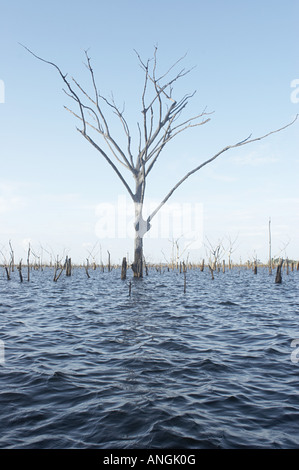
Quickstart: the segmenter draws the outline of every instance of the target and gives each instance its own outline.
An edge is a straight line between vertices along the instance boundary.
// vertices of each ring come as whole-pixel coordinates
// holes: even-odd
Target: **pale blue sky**
[[[63,84],[55,70],[30,56],[18,43],[23,43],[37,54],[56,63],[66,72],[88,86],[88,77],[84,64],[84,49],[89,49],[101,94],[113,93],[118,103],[126,103],[127,118],[133,129],[140,114],[140,94],[143,84],[143,77],[133,50],[137,49],[144,58],[151,57],[157,43],[160,70],[164,71],[176,60],[187,52],[183,65],[187,68],[195,66],[194,70],[177,84],[178,98],[187,92],[198,90],[186,111],[186,116],[195,114],[205,107],[214,113],[209,124],[184,133],[166,149],[152,174],[148,184],[148,199],[159,201],[181,176],[228,144],[233,144],[253,133],[253,138],[289,123],[299,111],[299,103],[291,102],[291,81],[299,79],[298,30],[299,2],[290,0],[230,1],[173,0],[147,1],[126,0],[98,1],[11,1],[1,1],[1,20],[0,79],[5,83],[5,102],[0,104],[1,135],[0,210],[0,249],[5,250],[11,238],[18,256],[24,258],[29,239],[35,252],[40,252],[40,246],[56,254],[62,254],[64,249],[79,262],[88,255],[87,250],[97,242],[101,245],[104,261],[108,248],[116,263],[129,252],[132,257],[133,241],[129,238],[98,238],[99,204],[107,203],[116,206],[125,190],[111,169],[76,131],[77,122],[62,106],[71,104],[62,90]],[[268,219],[272,220],[273,255],[281,254],[298,259],[299,235],[298,157],[299,127],[298,121],[292,128],[263,141],[227,153],[192,177],[173,195],[170,204],[201,204],[203,209],[202,237],[215,243],[220,239],[239,237],[234,258],[245,260],[255,255],[264,260],[268,255]],[[171,243],[168,239],[158,240],[149,238],[145,243],[145,254],[149,259],[156,260],[171,256]],[[190,245],[190,257],[196,260],[206,256],[205,249],[197,244]]]

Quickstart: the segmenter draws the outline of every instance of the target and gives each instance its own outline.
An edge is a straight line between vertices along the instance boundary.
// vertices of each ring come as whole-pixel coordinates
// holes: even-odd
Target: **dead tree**
[[[30,279],[30,252],[31,250],[30,243],[29,243],[27,255],[27,280],[29,283]]]
[[[61,261],[60,259],[59,261],[59,257],[57,254],[57,259],[55,265],[55,269],[53,281],[56,282],[57,282],[63,271],[66,265],[66,263],[65,262],[62,266]],[[59,270],[60,268],[60,272]]]
[[[209,113],[204,109],[195,116],[182,118],[182,115],[195,92],[186,94],[178,99],[174,97],[173,88],[177,81],[186,76],[191,71],[183,69],[175,72],[183,57],[178,60],[164,72],[159,74],[157,64],[157,47],[155,47],[153,58],[144,61],[136,51],[137,58],[144,75],[144,81],[141,93],[141,109],[142,119],[137,124],[137,141],[134,147],[130,127],[125,117],[124,109],[117,105],[113,96],[109,98],[102,96],[99,91],[89,55],[85,50],[86,65],[91,81],[92,95],[74,78],[69,78],[56,64],[38,56],[27,48],[22,46],[36,58],[54,67],[58,72],[66,87],[65,92],[76,105],[77,111],[66,107],[81,123],[81,127],[76,130],[94,147],[110,166],[124,185],[133,202],[135,209],[135,228],[134,259],[132,266],[135,277],[143,277],[143,238],[150,228],[152,219],[182,183],[195,173],[227,151],[251,143],[259,141],[290,126],[296,119],[282,127],[256,138],[248,137],[234,144],[226,146],[211,157],[201,162],[188,172],[171,188],[158,206],[145,220],[143,216],[143,210],[147,178],[167,144],[184,131],[206,124],[210,120]],[[121,143],[121,139],[113,135],[109,125],[107,111],[111,111],[118,119],[126,141],[125,147]],[[128,172],[133,180],[133,188],[129,183],[129,179],[124,176],[123,169]]]
[[[126,279],[127,267],[127,261],[125,257],[124,256],[122,263],[121,275],[121,279],[124,280]]]
[[[98,240],[90,251],[88,248],[87,250],[89,254],[92,259],[93,263],[92,262],[93,266],[93,270],[96,270],[97,265],[96,262],[96,257],[98,254],[98,250],[95,254],[94,251],[98,244]]]
[[[33,265],[34,269],[39,269],[41,265],[40,256],[35,254],[35,253],[32,249],[32,247],[30,247],[30,254],[34,256],[35,261]]]
[[[89,265],[89,260],[90,259],[86,258],[86,264],[85,269],[87,277],[90,278],[89,271],[88,273]]]
[[[271,247],[272,249],[271,242],[271,218],[269,218],[268,233],[269,231],[269,273],[271,276],[272,272],[272,264]]]
[[[109,251],[107,249],[108,257],[108,272],[112,271],[111,270],[111,256]]]
[[[216,270],[218,264],[219,264],[222,257],[225,251],[224,247],[223,246],[222,241],[218,241],[218,244],[214,245],[207,239],[208,244],[206,246],[210,254],[210,259],[212,255],[213,257],[213,261],[212,265],[213,271]]]
[[[278,284],[282,283],[282,276],[281,272],[283,263],[283,258],[279,263],[277,267],[276,275],[275,279],[275,283],[279,283]]]
[[[14,272],[14,252],[12,247],[11,240],[9,240],[10,252],[11,259],[10,261],[11,271]]]
[[[208,265],[211,275],[212,280],[214,280],[214,272],[211,266],[209,265]]]
[[[3,266],[5,270],[6,274],[7,280],[9,280],[11,279],[10,275],[11,267],[11,263],[8,263],[6,259],[6,257],[1,249],[0,252],[3,257]]]
[[[66,255],[65,266],[66,272],[66,276],[69,277],[71,276],[72,266],[71,262],[71,258],[70,258],[67,256]]]
[[[23,282],[22,269],[22,261],[21,259],[17,268],[19,272],[20,281],[21,283]]]
[[[230,271],[232,268],[232,253],[236,250],[236,246],[234,249],[234,245],[236,244],[238,238],[238,234],[234,240],[232,240],[230,236],[227,237],[229,245],[228,250],[228,267]]]
[[[187,250],[191,245],[194,242],[191,242],[184,247],[182,251],[181,251],[179,243],[180,238],[184,237],[183,236],[182,234],[179,238],[170,240],[168,240],[172,242],[172,268],[173,270],[175,265],[177,269],[179,267],[180,259]],[[165,259],[166,259],[164,254],[162,251]],[[167,260],[166,260],[168,265],[169,264]],[[180,271],[181,273],[181,268]]]

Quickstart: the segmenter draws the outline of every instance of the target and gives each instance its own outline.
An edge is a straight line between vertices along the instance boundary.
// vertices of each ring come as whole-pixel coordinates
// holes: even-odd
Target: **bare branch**
[[[133,167],[134,169],[133,158],[131,151],[131,138],[128,124],[126,120],[123,115],[123,111],[120,111],[114,101],[114,99],[112,96],[112,102],[111,102],[106,98],[100,95],[99,96],[102,100],[106,102],[107,105],[113,109],[114,114],[116,114],[120,120],[127,138],[128,143],[127,147],[130,160],[130,162],[129,162],[124,153],[120,148],[116,141],[111,137],[110,133],[107,134],[109,135],[104,135],[106,139],[110,141],[134,174]]]
[[[100,147],[95,143],[92,138],[85,133],[83,133],[79,128],[78,130],[86,139],[88,141],[97,149],[106,160],[109,164],[114,170],[124,185],[132,199],[134,200],[134,195],[131,189],[128,184],[119,170],[108,156],[101,147]]]
[[[77,81],[73,77],[72,80],[80,91],[96,108],[97,112],[89,106],[86,106],[82,101],[71,85],[69,80],[67,80],[67,74],[63,74],[60,68],[54,63],[46,60],[38,56],[25,46],[21,44],[26,50],[36,58],[43,62],[53,66],[58,71],[69,91],[63,90],[64,92],[78,104],[80,111],[80,116],[65,107],[67,109],[78,118],[80,119],[83,124],[83,129],[80,133],[85,136],[87,129],[87,125],[91,127],[99,133],[104,139],[113,155],[117,160],[134,174],[136,173],[134,169],[132,156],[130,150],[129,153],[131,161],[130,163],[124,153],[110,134],[107,122],[99,103],[99,95],[95,81],[94,73],[92,68],[90,59],[86,50],[85,53],[88,63],[87,67],[90,73],[95,93],[95,99],[92,99]],[[117,107],[106,101],[109,105],[113,107],[116,113],[120,118],[128,139],[128,149],[130,149],[130,142],[131,138],[129,134],[129,130],[126,122]],[[84,110],[88,110],[88,112],[92,114],[97,123],[98,127],[97,128],[86,121]],[[102,121],[105,129],[105,133],[100,122],[100,118]]]
[[[93,71],[91,67],[90,59],[87,55],[88,63],[87,69],[88,68],[90,72],[95,90],[96,98],[96,102],[91,98],[73,77],[73,81],[80,90],[96,107],[98,113],[103,122],[106,132],[103,130],[96,112],[89,107],[82,104],[83,108],[91,111],[96,117],[98,124],[98,129],[96,129],[102,136],[105,140],[111,151],[116,159],[123,164],[124,164],[119,158],[116,154],[114,148],[121,157],[125,163],[125,166],[133,172],[133,166],[132,157],[130,149],[130,139],[129,129],[127,124],[122,114],[117,107],[114,102],[110,103],[107,99],[99,95],[96,85]],[[114,112],[120,119],[126,134],[129,140],[128,149],[131,160],[131,164],[127,159],[124,153],[116,142],[111,136],[107,122],[101,109],[99,105],[99,97],[105,101],[107,105],[108,105],[112,108]]]
[[[117,155],[110,144],[109,139],[105,139],[105,136],[102,135],[102,133],[97,127],[93,126],[90,122],[86,121],[85,121],[87,126],[91,127],[94,130],[100,133],[104,138],[105,141],[116,160],[127,169],[132,170],[130,166],[124,163]],[[81,120],[81,117],[73,111],[67,107],[65,106],[63,107],[78,119]],[[86,133],[86,132],[83,133],[80,129],[76,129],[83,135],[87,134]],[[86,109],[89,109],[92,113],[93,111],[92,109],[85,106],[82,106]]]
[[[87,67],[90,72],[94,89],[95,96],[96,100],[96,106],[101,118],[103,120],[106,131],[106,132],[109,136],[109,130],[107,122],[101,109],[99,105],[99,95],[97,87],[95,81],[94,73],[92,68],[90,59],[87,53],[87,51],[85,51],[85,53],[87,60],[88,64]]]
[[[191,124],[192,121],[197,119],[206,114],[213,114],[211,113],[201,113],[203,114],[193,117],[186,121],[171,129],[172,120],[169,124],[164,134],[156,144],[154,148],[150,153],[147,158],[146,163],[151,159],[152,160],[147,170],[146,177],[152,169],[158,158],[161,152],[167,143],[179,134],[189,128],[196,127],[203,125],[210,121],[210,118],[203,120],[199,123]],[[175,130],[178,129],[177,132],[173,133],[173,130]]]
[[[264,139],[269,136],[279,132],[287,128],[293,124],[298,118],[298,113],[295,118],[291,122],[284,126],[276,130],[270,132],[264,135],[250,140],[250,136],[244,140],[239,142],[236,144],[228,146],[224,148],[212,157],[201,164],[186,174],[169,192],[163,200],[147,219],[148,225],[152,219],[160,209],[167,201],[178,187],[190,176],[198,171],[206,165],[210,163],[220,156],[220,155],[229,150],[238,147],[254,142]]]
[[[50,65],[57,69],[60,75],[70,91],[74,98],[77,102],[79,106],[81,114],[81,116],[83,124],[83,132],[87,131],[86,130],[86,124],[83,109],[82,104],[78,96],[72,88],[69,82],[66,78],[68,74],[63,74],[59,67],[54,63],[46,60],[38,56],[25,46],[23,44],[19,43],[25,49],[36,58],[41,61]]]

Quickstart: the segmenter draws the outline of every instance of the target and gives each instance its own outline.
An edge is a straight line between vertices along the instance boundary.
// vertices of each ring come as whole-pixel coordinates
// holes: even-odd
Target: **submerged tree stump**
[[[71,272],[72,268],[71,263],[71,258],[67,258],[69,257],[67,255],[65,263],[66,272],[66,276],[71,276]]]
[[[8,280],[12,279],[10,277],[10,271],[7,266],[5,266],[6,276],[7,276],[7,280]]]
[[[109,251],[107,249],[108,257],[108,272],[112,271],[111,270],[111,256]]]
[[[88,262],[85,267],[85,271],[86,271],[87,278],[90,278],[89,271],[88,270],[89,266]]]
[[[19,264],[17,268],[19,272],[20,282],[23,282],[22,269],[22,259],[19,263]]]
[[[56,282],[57,282],[62,273],[64,269],[64,266],[60,267],[60,272],[57,274],[59,268],[59,264],[58,261],[55,267],[55,271],[53,281]]]
[[[281,272],[283,263],[283,261],[282,259],[277,267],[276,275],[275,279],[275,283],[281,283],[282,281],[282,276]]]
[[[124,280],[126,279],[127,268],[127,264],[126,257],[124,257],[122,263],[121,275],[121,279]]]
[[[30,279],[30,250],[31,252],[30,243],[29,245],[27,257],[27,280],[29,283]]]

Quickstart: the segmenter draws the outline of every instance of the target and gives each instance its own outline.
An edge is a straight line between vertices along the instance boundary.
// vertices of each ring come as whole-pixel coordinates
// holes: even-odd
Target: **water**
[[[299,272],[284,273],[282,285],[276,285],[266,270],[259,269],[257,276],[250,271],[235,269],[231,272],[217,273],[213,282],[209,272],[196,270],[187,272],[187,293],[183,293],[183,275],[175,272],[158,273],[154,269],[142,280],[132,281],[131,297],[128,288],[129,279],[121,282],[119,269],[109,272],[91,271],[89,280],[82,269],[76,269],[70,279],[62,275],[57,283],[53,283],[53,271],[32,271],[30,282],[19,283],[17,272],[8,283],[3,270],[0,280],[0,339],[5,350],[5,360],[0,366],[0,448],[96,448],[100,449],[233,448],[299,448],[299,363],[291,360],[291,341],[299,337],[299,302],[298,298]]]

